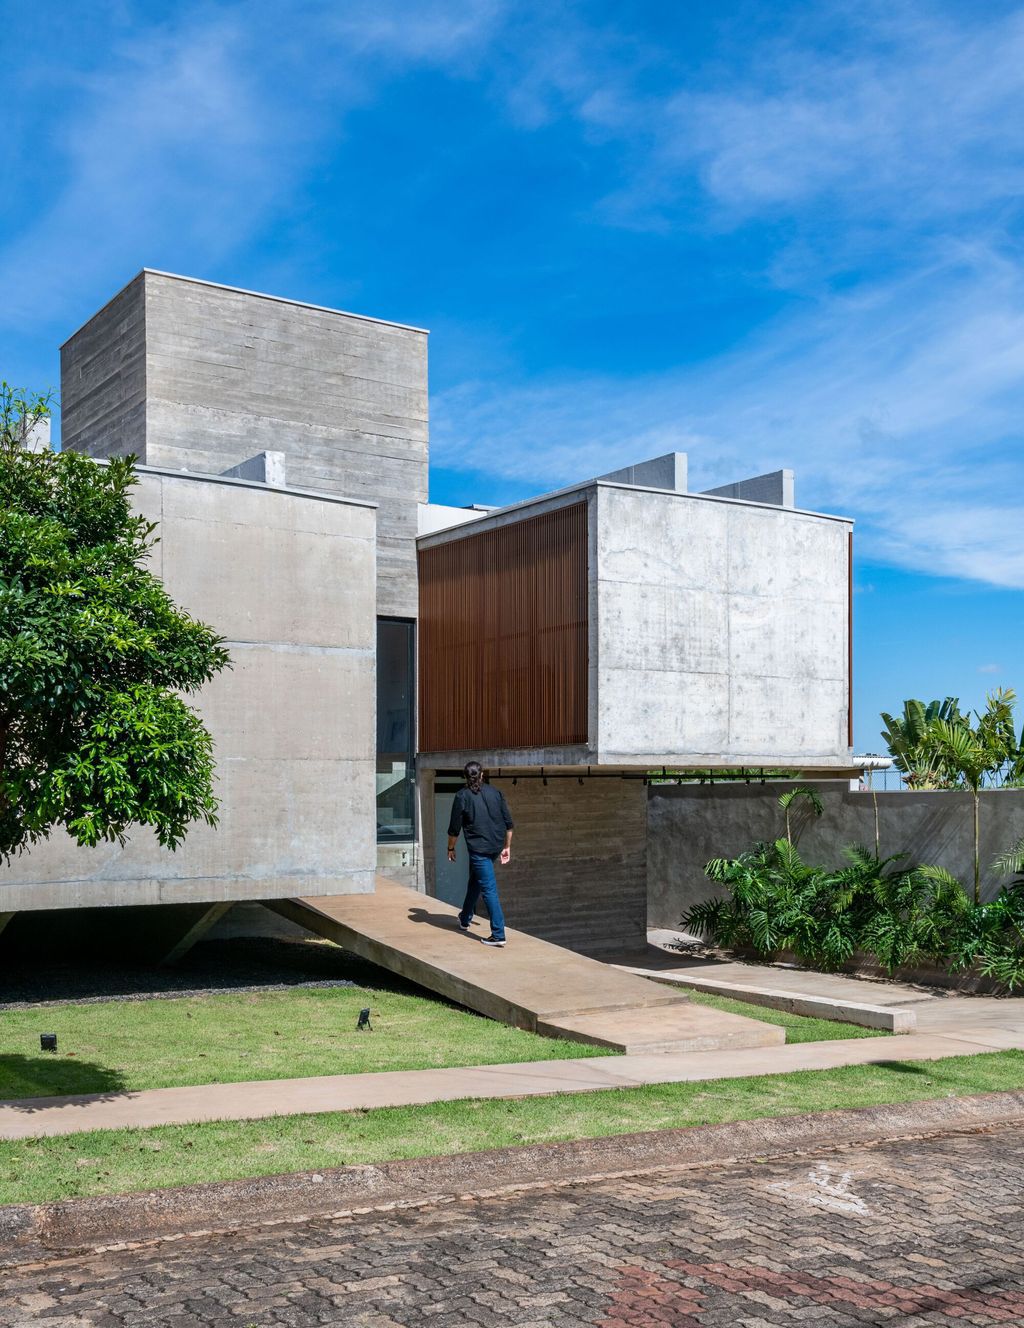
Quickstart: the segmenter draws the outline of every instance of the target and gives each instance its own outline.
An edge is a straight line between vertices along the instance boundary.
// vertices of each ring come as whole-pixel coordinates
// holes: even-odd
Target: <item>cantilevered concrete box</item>
[[[62,346],[62,447],[100,457],[134,453],[142,464],[219,475],[262,452],[283,452],[289,486],[372,501],[378,506],[378,613],[412,618],[416,611],[415,551],[418,505],[426,501],[428,456],[427,334],[421,329],[145,269]]]
[[[421,593],[421,730],[430,737],[419,763],[429,769],[457,767],[471,755],[504,769],[552,766],[631,768],[726,767],[844,768],[850,766],[850,521],[779,506],[597,481],[419,539],[421,583],[459,575],[463,590],[439,621],[443,584],[432,597]],[[586,631],[587,650],[562,652],[561,665],[527,652],[517,636],[522,605],[566,577],[558,559],[580,560],[580,549],[564,554],[524,537],[499,566],[488,533],[521,523],[525,533],[549,514],[585,503],[586,589],[564,624],[545,619],[542,632],[555,641],[560,630]],[[481,690],[499,693],[491,708],[497,724],[481,725],[475,741],[453,711],[458,744],[446,745],[435,714],[442,700],[431,693],[454,674],[476,677]],[[530,707],[530,696],[553,691],[570,698],[585,693],[585,721],[571,743],[535,724],[527,745],[515,741],[517,707]],[[502,605],[484,624],[480,604]],[[474,596],[474,567],[486,589]],[[474,705],[475,690],[467,685],[465,706]]]
[[[0,879],[0,913],[119,905],[188,904],[372,891],[376,865],[374,797],[375,739],[375,510],[370,504],[279,489],[255,483],[144,469],[136,492],[136,508],[160,527],[152,565],[177,603],[224,634],[234,665],[211,682],[196,701],[214,737],[221,819],[216,830],[196,824],[176,853],[160,848],[149,830],[135,830],[124,849],[115,843],[85,850],[58,833],[11,862]]]

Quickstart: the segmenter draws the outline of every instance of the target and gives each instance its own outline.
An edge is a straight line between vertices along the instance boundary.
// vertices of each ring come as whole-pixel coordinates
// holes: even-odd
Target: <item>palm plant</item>
[[[934,742],[934,725],[938,722],[957,724],[965,722],[957,698],[947,697],[942,702],[934,700],[927,704],[915,699],[905,700],[902,717],[895,717],[885,711],[881,715],[884,725],[882,736],[897,768],[908,786],[918,791],[950,787],[950,781],[941,750]]]
[[[747,945],[766,957],[781,950],[792,950],[811,965],[829,970],[839,967],[856,949],[848,886],[825,868],[805,864],[791,840],[783,838],[769,844],[761,844],[735,859],[714,859],[706,865],[707,876],[729,890],[729,897],[703,901],[692,907],[681,921],[685,928],[724,946]]]
[[[974,903],[980,903],[980,792],[986,780],[998,776],[1019,754],[1013,723],[1013,708],[1016,697],[1012,689],[1000,689],[988,696],[985,713],[976,716],[978,723],[974,727],[962,716],[954,722],[939,717],[932,721],[930,738],[948,773],[961,785],[971,791],[973,802],[973,851]]]
[[[782,794],[778,800],[778,806],[784,811],[786,838],[790,846],[794,845],[791,822],[791,810],[795,802],[799,799],[806,799],[816,817],[820,817],[824,811],[824,805],[819,795],[812,789],[802,786],[789,790]]]

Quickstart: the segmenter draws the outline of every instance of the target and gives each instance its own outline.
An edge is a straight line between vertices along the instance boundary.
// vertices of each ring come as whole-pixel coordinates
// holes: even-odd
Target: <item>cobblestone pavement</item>
[[[39,1328],[169,1328],[343,1325],[347,1328],[581,1327],[758,1328],[779,1325],[1024,1325],[1024,1141],[1006,1131],[985,1135],[860,1148],[809,1158],[592,1181],[213,1238],[183,1241],[11,1270],[0,1287],[0,1325]]]

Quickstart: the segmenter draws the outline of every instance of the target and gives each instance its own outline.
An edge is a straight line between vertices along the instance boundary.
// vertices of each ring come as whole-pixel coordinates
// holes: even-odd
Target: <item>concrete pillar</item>
[[[188,952],[214,925],[232,906],[233,901],[226,901],[209,906],[162,956],[159,961],[161,965],[171,965],[181,960]]]

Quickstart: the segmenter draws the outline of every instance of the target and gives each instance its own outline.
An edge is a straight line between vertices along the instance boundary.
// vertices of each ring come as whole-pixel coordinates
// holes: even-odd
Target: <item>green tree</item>
[[[927,706],[919,700],[909,699],[904,702],[902,717],[882,712],[881,718],[885,726],[882,735],[895,766],[901,773],[907,786],[916,790],[928,790],[950,787],[951,780],[946,768],[942,748],[935,742],[934,725],[938,720],[952,725],[965,723],[957,698],[947,697],[943,701],[933,700]]]
[[[162,845],[175,849],[195,820],[216,824],[212,739],[196,712],[184,701],[230,663],[216,631],[177,608],[145,562],[156,528],[131,510],[130,493],[136,482],[133,457],[101,465],[75,453],[31,452],[23,446],[32,424],[48,415],[50,395],[34,396],[0,386],[0,860],[63,826],[82,846],[123,838],[132,824],[150,825]]]
[[[971,790],[973,802],[973,858],[975,903],[980,902],[980,792],[986,781],[996,782],[1018,754],[1013,722],[1015,694],[1011,689],[999,689],[988,696],[985,712],[975,714],[976,724],[963,717],[954,723],[940,717],[931,724],[930,738],[948,774],[958,785]]]

